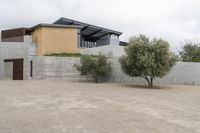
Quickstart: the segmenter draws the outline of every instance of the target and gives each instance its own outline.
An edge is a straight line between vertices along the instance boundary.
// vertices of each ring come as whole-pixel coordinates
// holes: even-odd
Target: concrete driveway
[[[81,83],[73,83],[61,81],[0,81],[0,133],[200,133],[200,86],[163,86],[163,89],[145,89],[117,84],[103,84]]]

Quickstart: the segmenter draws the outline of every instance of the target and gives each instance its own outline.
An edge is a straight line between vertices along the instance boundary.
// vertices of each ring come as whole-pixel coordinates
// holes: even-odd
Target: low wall
[[[33,78],[36,79],[41,79],[72,80],[89,80],[89,78],[83,76],[79,76],[79,72],[74,68],[74,64],[79,64],[81,59],[77,58],[67,57],[52,57],[43,56],[39,57],[35,57],[33,61]],[[159,78],[155,79],[155,83],[160,84],[185,84],[200,85],[200,63],[196,63],[178,62],[173,68],[168,75],[167,75],[163,78],[159,79]],[[122,82],[128,84],[146,84],[145,80],[141,78],[134,78],[130,77],[122,72],[121,67],[117,59],[113,58],[111,59],[110,59],[112,63],[112,71],[109,75],[105,77],[105,81],[108,82]]]
[[[105,45],[107,46],[95,47],[93,48],[89,48],[83,51],[82,54],[92,55],[96,55],[100,53],[105,55],[106,56],[110,58],[117,58],[121,56],[122,56],[122,55],[124,52],[124,46],[116,45]]]
[[[80,76],[79,72],[78,72],[74,66],[74,64],[79,64],[80,62],[80,58],[66,57],[58,57],[42,56],[38,56],[33,58],[33,79],[45,79],[62,80],[70,80],[77,81],[84,80],[88,80],[90,79],[84,76]]]
[[[162,78],[157,78],[153,81],[157,84],[185,84],[196,85],[200,85],[200,63],[184,62],[178,62],[166,76]],[[146,80],[145,80],[142,78],[134,78],[130,77],[122,72],[121,67],[117,59],[113,59],[112,62],[112,68],[113,68],[111,73],[108,77],[107,75],[107,80],[113,82],[122,82],[128,84],[147,84]]]

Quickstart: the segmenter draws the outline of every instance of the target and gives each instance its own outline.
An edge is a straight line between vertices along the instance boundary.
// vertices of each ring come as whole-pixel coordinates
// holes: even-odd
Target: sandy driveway
[[[72,83],[61,81],[0,81],[0,133],[194,133],[200,133],[200,86],[165,86],[164,89],[152,89],[152,90],[120,85],[121,84],[102,84],[80,83]]]

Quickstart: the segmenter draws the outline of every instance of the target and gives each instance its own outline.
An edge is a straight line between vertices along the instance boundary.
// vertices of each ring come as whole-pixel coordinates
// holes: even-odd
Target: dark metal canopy
[[[54,24],[69,25],[73,25],[82,26],[80,33],[83,37],[90,38],[92,40],[96,40],[100,38],[109,34],[112,34],[120,36],[123,33],[121,32],[116,31],[101,27],[85,23],[69,19],[65,18],[61,18],[55,22],[54,23]]]
[[[119,45],[123,46],[127,46],[128,44],[128,42],[126,42],[120,41],[120,44]]]

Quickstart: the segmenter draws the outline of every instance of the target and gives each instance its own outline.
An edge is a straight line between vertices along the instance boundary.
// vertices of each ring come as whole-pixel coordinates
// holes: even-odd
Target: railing
[[[97,43],[95,42],[85,41],[81,41],[80,47],[85,48],[92,48],[97,46]]]

